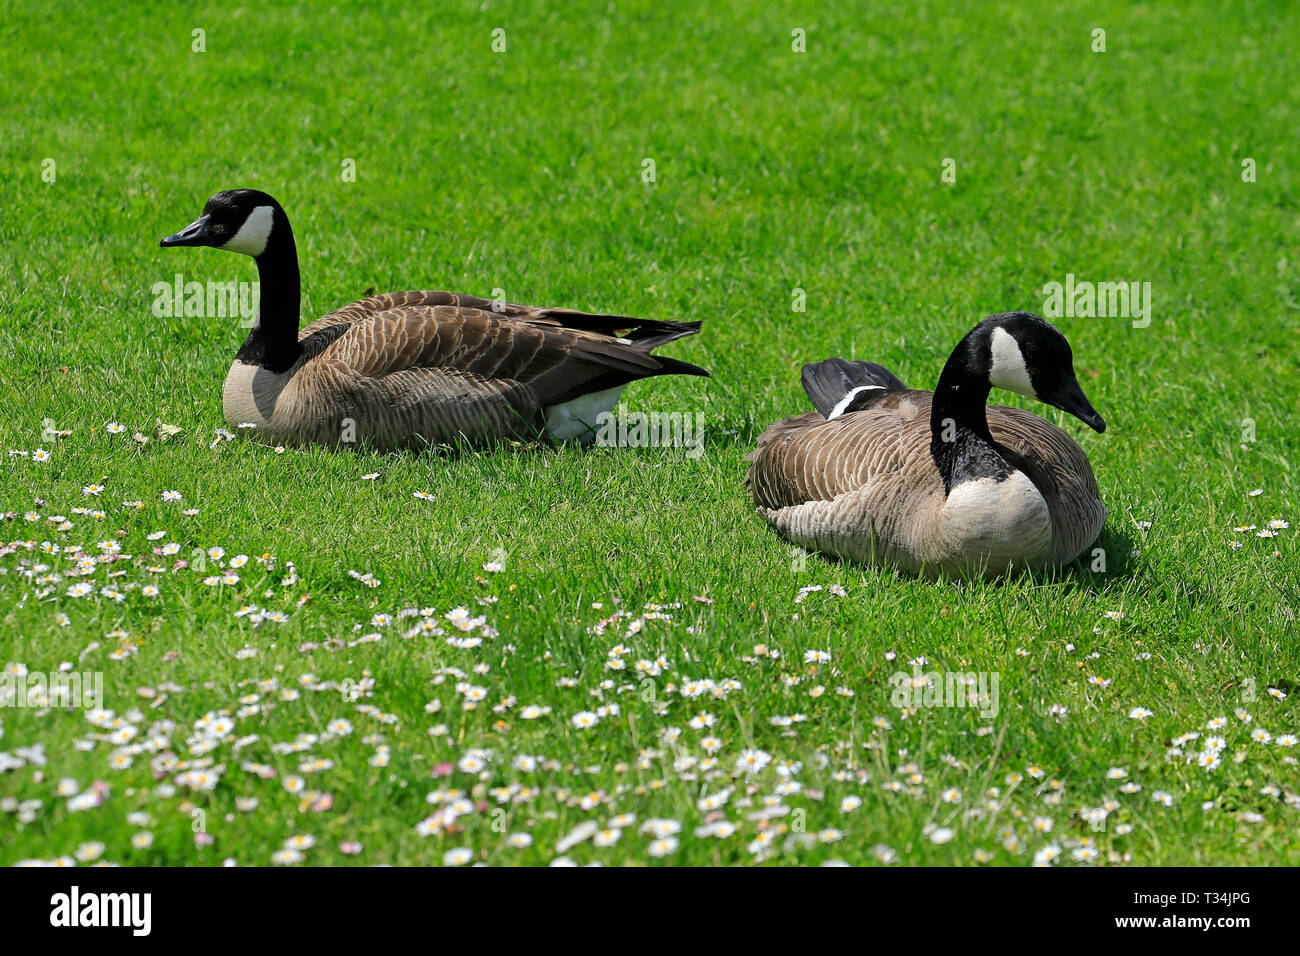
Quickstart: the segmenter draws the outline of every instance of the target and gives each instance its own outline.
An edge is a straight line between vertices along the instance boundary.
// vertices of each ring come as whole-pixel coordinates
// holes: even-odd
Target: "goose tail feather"
[[[889,370],[877,363],[831,358],[820,362],[805,365],[802,370],[802,384],[817,411],[825,418],[834,418],[863,406],[879,395],[889,391],[905,390],[907,386]]]

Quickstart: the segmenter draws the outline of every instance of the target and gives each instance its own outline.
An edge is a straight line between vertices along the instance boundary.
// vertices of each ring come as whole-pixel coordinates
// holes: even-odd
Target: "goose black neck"
[[[946,429],[950,434],[954,429],[967,431],[991,441],[985,409],[991,386],[986,376],[972,370],[954,354],[945,366],[934,392],[931,419],[932,438],[940,438]]]
[[[259,271],[260,307],[256,322],[236,356],[238,360],[278,373],[288,370],[299,358],[302,351],[298,341],[300,298],[300,275],[294,238],[282,211],[277,210],[276,220],[266,248],[256,259]]]
[[[1004,477],[1010,469],[989,432],[985,407],[991,387],[986,374],[979,372],[971,360],[975,350],[964,340],[946,364],[934,392],[931,419],[931,455],[943,479],[946,495],[955,486],[967,480]]]

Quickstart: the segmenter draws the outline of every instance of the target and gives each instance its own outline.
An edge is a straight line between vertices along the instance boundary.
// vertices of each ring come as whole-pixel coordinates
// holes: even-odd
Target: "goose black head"
[[[278,202],[266,193],[251,189],[238,189],[219,192],[208,200],[200,217],[184,229],[161,240],[161,247],[186,246],[209,246],[259,258],[266,250],[273,233],[280,237],[288,233],[288,220]]]
[[[1069,413],[1100,433],[1106,429],[1106,423],[1089,402],[1078,383],[1073,364],[1072,351],[1065,337],[1054,327],[1039,317],[1028,312],[1013,312],[991,316],[979,324],[967,337],[968,347],[967,358],[985,374],[990,385],[1031,397]]]

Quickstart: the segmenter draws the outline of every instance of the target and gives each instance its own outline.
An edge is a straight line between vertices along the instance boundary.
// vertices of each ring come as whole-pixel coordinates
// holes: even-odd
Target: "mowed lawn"
[[[0,16],[0,635],[11,686],[62,668],[103,675],[100,710],[8,701],[0,711],[0,862],[408,864],[1299,864],[1300,568],[1300,281],[1296,14],[1268,4],[988,4],[697,4],[637,1],[556,8],[473,2],[417,11],[398,3],[308,13],[264,6],[47,3]],[[459,454],[272,449],[248,432],[222,437],[221,382],[244,332],[233,318],[154,316],[154,283],[255,280],[251,261],[208,249],[159,249],[219,188],[263,188],[283,202],[298,235],[306,321],[373,290],[438,289],[706,325],[663,353],[710,368],[712,379],[665,378],[628,388],[629,409],[704,415],[705,450],[509,447]],[[1151,283],[1151,318],[1061,317],[1086,393],[1111,427],[1101,436],[1050,408],[995,392],[1064,426],[1089,453],[1110,513],[1100,542],[1105,564],[998,584],[930,582],[795,553],[755,515],[743,489],[744,457],[767,422],[805,410],[800,365],[834,355],[884,362],[912,386],[930,388],[957,339],[987,313],[1044,309],[1044,285],[1075,280]],[[998,678],[982,707],[895,707],[891,677],[914,667]]]

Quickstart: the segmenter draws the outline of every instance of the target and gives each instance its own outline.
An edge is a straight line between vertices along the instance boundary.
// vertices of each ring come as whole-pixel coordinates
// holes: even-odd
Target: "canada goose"
[[[231,366],[223,390],[223,411],[230,426],[253,424],[262,436],[281,442],[358,442],[384,449],[414,443],[537,437],[542,431],[556,439],[589,437],[600,413],[613,409],[624,386],[633,380],[664,374],[708,375],[704,368],[650,354],[652,348],[699,331],[700,322],[664,322],[585,313],[564,308],[536,308],[445,292],[411,291],[372,296],[339,308],[299,331],[300,281],[294,236],[283,208],[271,195],[250,188],[219,192],[207,202],[200,217],[182,231],[161,240],[161,246],[209,246],[252,256],[258,264],[261,312]]]
[[[832,359],[803,367],[802,382],[817,411],[778,422],[761,435],[745,480],[762,517],[801,547],[853,560],[891,564],[919,573],[993,577],[1012,569],[1068,564],[1097,538],[1106,515],[1088,459],[1073,439],[1049,422],[1023,410],[986,404],[991,385],[1030,396],[1068,412],[1100,433],[1107,427],[1082,392],[1074,372],[1070,347],[1061,332],[1035,315],[1015,311],[986,318],[962,339],[945,365],[934,392],[911,390],[880,364]]]

